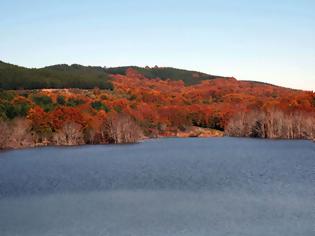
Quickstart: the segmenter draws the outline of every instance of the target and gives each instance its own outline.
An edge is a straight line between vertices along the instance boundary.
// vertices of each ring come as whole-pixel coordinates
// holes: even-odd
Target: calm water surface
[[[52,147],[4,152],[0,152],[0,236],[56,236],[105,235],[130,236],[174,236],[179,235],[230,236],[315,236],[315,144],[307,141],[279,141],[229,138],[210,138],[208,139],[169,139],[151,140],[135,145],[115,145],[56,148]]]

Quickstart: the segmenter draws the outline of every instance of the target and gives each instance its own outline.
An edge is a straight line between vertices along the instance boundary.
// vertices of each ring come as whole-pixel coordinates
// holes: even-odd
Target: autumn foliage
[[[315,96],[314,92],[290,89],[257,82],[238,81],[234,78],[219,78],[208,79],[188,84],[180,80],[172,80],[164,78],[147,78],[132,67],[123,72],[110,75],[114,90],[90,89],[51,89],[29,90],[4,90],[0,92],[0,130],[2,134],[0,141],[1,147],[10,147],[15,145],[24,146],[47,145],[75,145],[87,143],[123,143],[134,142],[143,137],[151,137],[175,135],[195,127],[219,130],[230,136],[243,136],[267,138],[282,138],[315,139],[314,123],[315,125]],[[12,132],[7,132],[14,129],[17,125],[24,133],[20,135],[23,140],[18,140]]]

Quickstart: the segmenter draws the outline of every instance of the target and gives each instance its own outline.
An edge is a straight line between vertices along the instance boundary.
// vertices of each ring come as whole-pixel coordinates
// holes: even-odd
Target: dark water
[[[225,138],[212,138],[208,139],[171,139],[151,140],[137,145],[122,145],[88,146],[65,148],[43,148],[4,152],[0,153],[0,236],[12,235],[35,236],[79,235],[156,236],[190,235],[219,236],[223,235],[256,236],[315,236],[315,144],[307,141],[279,141]]]

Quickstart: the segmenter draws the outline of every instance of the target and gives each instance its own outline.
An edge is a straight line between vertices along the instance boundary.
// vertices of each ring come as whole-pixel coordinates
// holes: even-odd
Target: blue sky
[[[218,75],[233,76],[238,79],[263,81],[289,87],[315,90],[315,0],[266,0],[262,1],[246,0],[162,0],[158,1],[132,0],[107,0],[103,1],[57,0],[52,1],[38,0],[0,0],[0,60],[29,67],[39,67],[60,63],[108,66],[130,65],[169,66],[195,70]]]

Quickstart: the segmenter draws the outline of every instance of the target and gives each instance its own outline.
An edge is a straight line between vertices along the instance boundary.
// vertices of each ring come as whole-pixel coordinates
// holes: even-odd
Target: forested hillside
[[[161,137],[166,136],[193,137],[218,136],[223,135],[247,137],[299,139],[315,139],[315,96],[313,92],[290,89],[258,82],[239,81],[234,78],[230,78],[207,75],[197,72],[181,70],[170,68],[157,68],[121,67],[117,68],[85,67],[78,65],[59,65],[37,69],[28,69],[7,64],[1,62],[0,69],[0,82],[2,90],[0,92],[0,148],[13,148],[46,145],[75,145],[89,143],[93,144],[102,143],[119,143],[134,142],[145,137]]]
[[[111,68],[88,66],[84,66],[76,64],[70,65],[63,64],[50,66],[38,69],[31,69],[10,64],[0,61],[0,88],[8,90],[25,89],[36,89],[59,88],[70,88],[91,89],[96,87],[102,89],[112,89],[111,75],[126,75],[128,69],[132,68],[140,75],[147,78],[154,79],[158,78],[164,80],[182,80],[187,85],[197,84],[204,80],[215,79],[224,77],[215,76],[193,71],[184,70],[166,67],[161,68],[157,67],[152,68],[130,67],[121,67]]]
[[[109,74],[120,75],[127,75],[128,71],[128,69],[132,69],[138,73],[138,75],[142,75],[144,77],[149,79],[153,79],[157,78],[162,80],[166,80],[168,79],[174,81],[183,81],[186,85],[190,85],[197,84],[204,80],[208,80],[215,79],[224,78],[226,77],[210,75],[203,73],[199,72],[180,69],[173,68],[169,67],[160,67],[156,66],[152,68],[148,67],[144,67],[146,68],[131,66],[133,67],[118,67],[106,69]]]
[[[55,88],[72,88],[91,89],[97,87],[103,89],[113,89],[111,80],[105,69],[101,67],[86,67],[74,64],[70,66],[66,65],[58,65],[37,69],[30,69],[9,64],[0,61],[0,88],[13,90],[20,89],[32,89]]]

